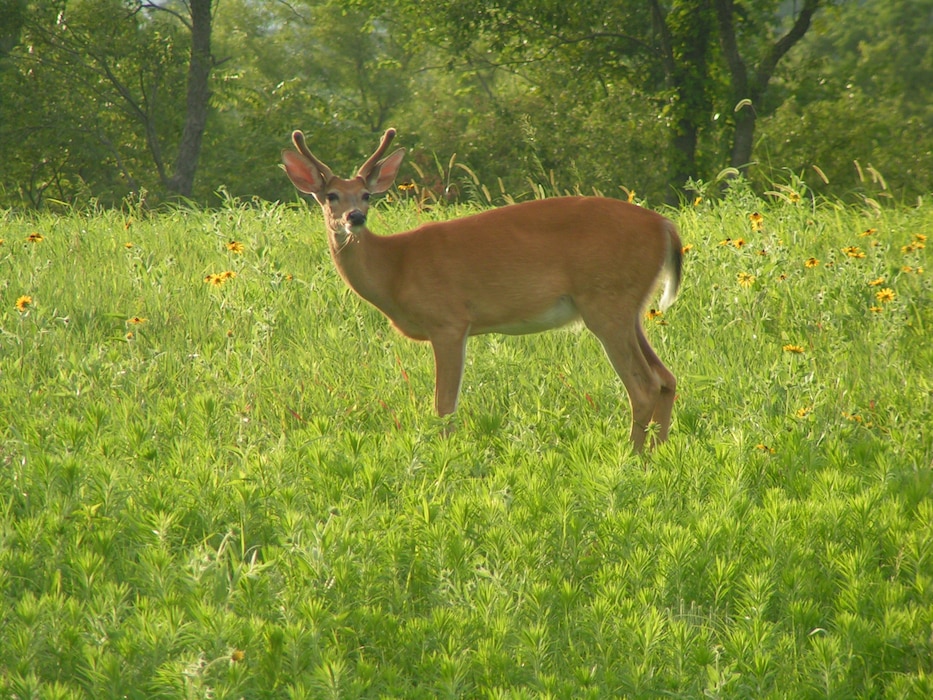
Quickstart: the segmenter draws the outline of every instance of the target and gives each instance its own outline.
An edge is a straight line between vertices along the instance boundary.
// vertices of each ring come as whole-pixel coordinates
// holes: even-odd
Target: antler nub
[[[320,172],[326,181],[334,177],[332,170],[326,165],[314,156],[307,147],[304,134],[299,129],[292,132],[292,139],[295,146],[299,153],[309,160]]]
[[[358,176],[367,179],[371,171],[385,152],[398,132],[393,128],[388,128],[384,134],[378,148],[368,160],[362,165],[358,171]]]

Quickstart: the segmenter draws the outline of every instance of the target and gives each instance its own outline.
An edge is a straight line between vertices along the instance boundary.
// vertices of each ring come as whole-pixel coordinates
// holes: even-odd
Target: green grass
[[[725,201],[671,211],[688,246],[681,299],[665,315],[645,322],[653,345],[680,381],[671,440],[643,459],[629,451],[627,399],[596,341],[587,332],[569,331],[519,338],[472,338],[457,429],[450,437],[431,413],[433,370],[430,349],[394,335],[383,318],[344,288],[327,255],[320,216],[309,208],[231,203],[219,211],[176,211],[150,216],[109,213],[0,217],[0,588],[0,696],[21,698],[630,697],[920,698],[933,696],[933,275],[923,237],[933,244],[931,208],[879,210],[759,199],[737,190]],[[372,217],[374,230],[388,233],[446,213],[384,206]],[[204,278],[229,270],[237,274],[216,287]],[[749,213],[763,214],[763,231],[753,231]]]

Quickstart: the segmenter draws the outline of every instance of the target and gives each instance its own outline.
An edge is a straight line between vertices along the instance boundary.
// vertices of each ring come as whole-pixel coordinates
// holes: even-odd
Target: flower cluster
[[[213,286],[220,286],[229,280],[236,277],[236,272],[229,270],[223,272],[207,275],[204,279],[205,282]]]

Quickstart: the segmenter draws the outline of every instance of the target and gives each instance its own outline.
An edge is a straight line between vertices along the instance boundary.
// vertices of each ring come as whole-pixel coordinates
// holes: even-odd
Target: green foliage
[[[759,172],[764,179],[772,177],[775,169],[782,167],[799,173],[807,170],[809,184],[825,191],[848,192],[855,184],[863,194],[909,200],[933,191],[933,133],[929,127],[933,119],[933,4],[928,0],[906,1],[870,0],[858,3],[843,3],[820,17],[816,31],[805,39],[798,54],[789,63],[778,91],[791,96],[772,118],[762,123],[762,139],[758,148],[763,166]],[[870,167],[883,176],[884,183],[859,171]],[[816,164],[829,180],[828,188],[810,167]]]
[[[193,198],[216,206],[226,195],[288,201],[294,194],[278,168],[278,155],[295,127],[306,131],[310,147],[340,172],[350,173],[388,125],[397,127],[410,153],[406,180],[454,157],[484,181],[515,197],[532,196],[534,183],[553,182],[557,191],[637,192],[654,203],[674,199],[687,177],[712,183],[729,163],[738,119],[754,112],[758,126],[749,178],[759,192],[789,173],[806,176],[807,185],[828,196],[887,194],[903,202],[931,192],[930,93],[929,1],[824,2],[805,38],[783,59],[765,94],[736,114],[736,86],[724,60],[714,3],[696,0],[669,2],[448,2],[299,0],[268,3],[228,0],[214,7],[210,111]],[[0,204],[39,209],[61,203],[118,206],[127,194],[156,204],[166,199],[183,124],[190,35],[182,2],[159,3],[160,11],[136,0],[0,1]],[[756,71],[801,4],[755,0],[734,4],[734,30],[751,83],[762,82]]]
[[[816,200],[799,179],[791,179],[762,201],[740,181],[725,196],[672,211],[687,245],[682,296],[667,313],[645,320],[652,343],[680,380],[671,440],[645,459],[632,455],[626,440],[628,411],[620,384],[590,334],[572,331],[517,338],[486,336],[472,339],[456,431],[429,415],[433,374],[429,349],[396,336],[381,316],[346,290],[327,256],[321,221],[305,207],[228,202],[218,210],[175,209],[154,216],[129,201],[121,211],[25,216],[3,213],[0,254],[0,538],[0,696],[53,698],[252,697],[926,697],[933,691],[933,453],[930,331],[933,315],[928,244],[933,228],[929,208],[853,208]],[[457,208],[426,211],[399,202],[373,210],[373,227],[384,233],[462,212]]]

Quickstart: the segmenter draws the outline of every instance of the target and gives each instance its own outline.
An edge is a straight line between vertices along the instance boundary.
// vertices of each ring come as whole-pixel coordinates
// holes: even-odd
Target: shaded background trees
[[[301,127],[337,170],[349,171],[389,123],[399,128],[419,180],[445,180],[447,163],[454,152],[490,190],[519,196],[531,189],[530,181],[615,195],[630,187],[656,203],[682,196],[686,184],[711,183],[727,168],[739,169],[758,186],[799,174],[818,192],[911,198],[933,190],[933,0],[583,0],[569,4],[551,0],[441,0],[428,6],[414,0],[296,0],[274,2],[193,0],[0,0],[0,206],[44,207],[49,201],[118,203],[128,195],[161,201],[181,194],[209,204],[220,188],[237,196],[294,197],[276,162],[292,128]]]

